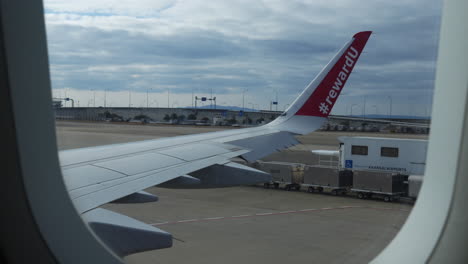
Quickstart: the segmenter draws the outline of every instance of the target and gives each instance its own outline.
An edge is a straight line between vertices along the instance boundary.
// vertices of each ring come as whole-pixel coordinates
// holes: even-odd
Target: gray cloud
[[[345,90],[346,95],[379,95],[383,97],[397,93],[417,94],[422,93],[431,94],[433,86],[440,14],[439,1],[433,1],[428,8],[421,8],[423,1],[414,1],[409,7],[383,2],[380,10],[373,7],[348,9],[350,14],[343,15],[345,11],[336,6],[317,10],[315,6],[300,1],[283,6],[289,13],[278,13],[280,8],[251,9],[243,17],[220,20],[218,24],[185,24],[175,20],[173,30],[159,34],[126,27],[103,28],[98,25],[62,23],[48,23],[48,36],[53,88],[71,87],[76,89],[129,90],[144,91],[148,89],[163,91],[170,88],[173,93],[189,93],[194,90],[201,93],[207,93],[213,89],[217,95],[240,93],[245,89],[265,105],[277,89],[284,100],[290,102],[313,78],[335,53],[358,30],[372,30],[376,33],[371,38]],[[172,6],[166,11],[173,16]]]

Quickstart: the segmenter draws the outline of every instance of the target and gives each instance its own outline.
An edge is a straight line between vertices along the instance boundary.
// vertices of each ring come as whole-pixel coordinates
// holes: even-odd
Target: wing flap
[[[226,146],[221,145],[221,143],[219,147],[217,144],[210,143],[212,144],[190,144],[159,151],[157,152],[159,153],[187,161],[191,161],[222,154],[227,153],[232,151]]]
[[[147,192],[143,191],[139,191],[139,192],[134,193],[116,200],[112,201],[112,203],[118,203],[122,204],[131,203],[144,203],[155,202],[159,200],[160,199],[156,196]]]
[[[229,159],[246,153],[248,150],[226,145],[226,149],[221,153],[216,147],[213,156],[193,161],[184,161],[171,166],[162,162],[159,166],[151,167],[155,169],[132,175],[125,174],[126,171],[119,171],[119,166],[109,166],[107,168],[91,165],[85,165],[86,170],[82,170],[82,166],[70,168],[63,170],[63,174],[65,178],[65,182],[69,190],[70,195],[78,211],[82,213],[101,205],[142,190],[146,188],[166,182],[173,179],[210,166],[214,164],[223,164],[229,162]],[[119,164],[126,164],[126,166],[136,166],[128,161],[134,161],[133,156],[123,158],[119,158]],[[90,182],[77,180],[81,178],[84,179],[95,178],[100,179]],[[146,160],[146,162],[157,164],[157,161]],[[104,172],[107,176],[105,177],[101,176]],[[237,149],[235,152],[228,149]],[[219,146],[216,142],[214,145]],[[83,175],[84,171],[87,175]]]
[[[147,153],[143,154],[136,155],[95,163],[92,165],[105,168],[122,173],[126,175],[133,175],[163,168],[179,164],[184,163],[184,160],[157,153]]]
[[[134,219],[102,208],[98,208],[87,212],[82,215],[83,218],[88,225],[100,239],[105,244],[117,254],[123,256],[144,251],[172,247],[172,234]]]
[[[201,180],[201,184],[193,186],[196,188],[221,187],[233,186],[240,185],[246,185],[259,183],[270,182],[271,180],[271,175],[262,171],[243,165],[237,163],[231,162],[222,165],[218,164],[213,165],[194,172],[189,174]]]
[[[62,168],[62,173],[64,177],[65,182],[72,197],[74,196],[71,191],[85,187],[90,186],[101,183],[120,178],[126,176],[125,174],[115,171],[104,168],[98,167],[91,165],[85,165],[81,166],[72,168]]]
[[[171,180],[167,182],[161,184],[159,187],[168,188],[184,188],[191,187],[195,185],[199,185],[201,183],[200,179],[187,175],[183,175],[179,177]]]

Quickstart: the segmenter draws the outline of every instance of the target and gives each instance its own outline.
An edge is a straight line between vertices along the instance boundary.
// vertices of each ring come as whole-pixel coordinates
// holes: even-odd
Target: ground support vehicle
[[[264,187],[267,188],[273,187],[277,189],[280,188],[284,188],[284,190],[300,190],[301,186],[300,184],[304,165],[296,163],[276,162],[255,162],[254,167],[263,171],[271,174],[273,181],[264,183]]]
[[[309,192],[316,192],[320,193],[326,190],[334,195],[343,194],[347,193],[349,189],[352,185],[352,179],[353,175],[351,171],[341,171],[336,167],[310,166],[305,166],[303,176],[303,180],[301,184]]]
[[[361,199],[379,198],[384,200],[386,202],[397,201],[399,200],[401,196],[405,194],[404,192],[395,193],[383,192],[366,190],[362,189],[358,189],[352,188],[351,191],[357,194],[357,197]]]
[[[368,171],[356,171],[356,169],[353,173],[353,186],[351,191],[356,193],[358,198],[364,199],[365,198],[380,198],[387,202],[394,201],[398,200],[399,198],[407,193],[407,184],[404,183],[407,182],[407,176],[396,173],[390,172]]]
[[[292,190],[306,190],[311,193],[322,193],[327,192],[333,195],[341,195],[350,194],[362,199],[369,198],[379,198],[387,202],[393,201],[397,201],[402,197],[406,197],[408,193],[408,185],[411,185],[412,181],[408,179],[408,176],[393,172],[388,172],[364,170],[349,170],[336,167],[316,165],[307,165],[295,163],[273,162],[258,162],[252,166],[272,175],[272,181],[263,184],[265,188],[273,187],[277,189]],[[417,194],[418,188],[412,191]]]
[[[319,185],[307,184],[303,184],[302,186],[303,188],[307,188],[307,192],[312,193],[316,192],[318,193],[322,193],[325,191],[330,193],[333,195],[344,195],[349,192],[349,189],[347,188],[342,188],[335,186],[327,186]]]
[[[363,171],[363,170],[398,173],[408,175],[423,175],[425,168],[425,162],[427,150],[427,140],[413,139],[386,138],[366,137],[350,137],[345,136],[339,137],[340,145],[339,155],[340,165],[343,169]]]

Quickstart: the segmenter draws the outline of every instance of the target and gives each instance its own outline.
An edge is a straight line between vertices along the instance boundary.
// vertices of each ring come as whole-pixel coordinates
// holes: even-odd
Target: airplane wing
[[[135,203],[156,201],[157,197],[141,190],[155,185],[172,186],[188,186],[196,184],[203,186],[229,186],[270,181],[270,175],[246,166],[231,162],[233,157],[241,157],[249,161],[254,161],[275,151],[287,148],[298,143],[294,136],[300,134],[306,134],[319,129],[326,120],[355,65],[371,33],[370,31],[356,33],[340,50],[283,114],[268,124],[258,127],[232,130],[128,143],[60,151],[59,156],[65,183],[75,207],[98,237],[117,254],[122,256],[148,250],[170,247],[172,243],[172,237],[169,233],[131,218],[98,207],[109,202],[126,203]]]

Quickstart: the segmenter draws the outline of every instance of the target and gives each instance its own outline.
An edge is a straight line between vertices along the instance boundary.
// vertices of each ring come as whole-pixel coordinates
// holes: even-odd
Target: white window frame
[[[71,203],[64,185],[59,165],[56,145],[54,120],[50,105],[51,95],[43,11],[41,1],[0,1],[1,19],[7,64],[9,86],[5,88],[10,90],[22,180],[24,184],[25,198],[28,202],[36,224],[45,242],[57,261],[61,263],[121,263],[120,259],[107,249],[83,222]],[[468,261],[468,251],[465,247],[468,235],[468,212],[465,205],[468,200],[468,192],[464,190],[468,183],[468,113],[467,107],[468,75],[468,40],[467,19],[468,1],[460,0],[449,0],[444,3],[437,68],[435,92],[426,173],[418,201],[401,230],[391,243],[372,262],[377,263],[460,263]]]

